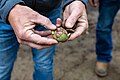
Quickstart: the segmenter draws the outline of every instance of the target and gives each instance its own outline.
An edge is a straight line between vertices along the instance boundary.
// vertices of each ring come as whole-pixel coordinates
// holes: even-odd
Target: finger
[[[42,45],[31,42],[25,40],[21,40],[17,37],[18,42],[21,44],[27,45],[33,48],[39,49],[46,48],[51,46],[53,45]]]
[[[92,6],[94,6],[94,0],[89,0],[89,4]]]
[[[48,45],[57,44],[58,43],[57,40],[51,38],[43,37],[39,36],[41,35],[35,34],[32,30],[28,30],[25,32],[20,34],[22,35],[18,37],[19,42],[22,40],[29,42],[31,42],[37,44],[44,45]]]
[[[51,30],[41,31],[33,30],[35,34],[39,34],[40,36],[45,37],[51,34]]]
[[[70,40],[72,40],[78,37],[88,28],[88,24],[86,16],[82,16],[82,17],[78,19],[78,22],[77,27],[74,33],[72,34],[71,35],[69,39]]]
[[[76,9],[72,11],[72,12],[68,18],[65,23],[65,26],[68,28],[72,28],[78,19],[81,15],[80,15],[82,11],[78,9],[76,7]],[[77,11],[79,10],[79,12]]]
[[[73,40],[78,37],[84,32],[85,28],[83,27],[78,27],[74,33],[72,34],[71,35],[69,39],[69,40]]]
[[[63,14],[63,20],[62,25],[65,25],[65,23],[68,18],[70,14],[67,8],[69,7],[67,6],[64,11]]]
[[[50,38],[54,38],[53,37],[52,35],[50,35],[46,37]]]
[[[29,36],[28,39],[29,43],[31,40],[31,42],[42,45],[51,45],[59,43],[54,39],[45,37],[41,37],[41,36],[37,34],[33,34]]]
[[[21,43],[29,46],[33,48],[40,49],[51,47],[53,45],[41,45],[29,42],[25,41],[21,41],[23,42]]]
[[[62,22],[63,21],[59,18],[57,18],[56,22],[56,26],[59,27],[61,26]]]
[[[39,14],[35,16],[37,17],[33,18],[35,19],[31,19],[31,22],[42,25],[43,26],[48,29],[54,30],[55,28],[56,30],[56,26],[53,24],[52,23],[49,18],[46,17]]]
[[[94,6],[97,7],[98,5],[98,0],[94,0]]]

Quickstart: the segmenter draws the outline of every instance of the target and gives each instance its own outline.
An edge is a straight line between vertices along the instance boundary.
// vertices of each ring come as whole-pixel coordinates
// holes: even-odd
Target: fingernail
[[[55,30],[53,29],[56,29],[56,27],[57,26],[53,25],[52,24],[51,29]]]
[[[56,24],[57,27],[61,26],[61,24]]]
[[[97,4],[94,5],[97,6]]]
[[[66,23],[66,26],[67,28],[71,28],[72,24],[70,23]]]

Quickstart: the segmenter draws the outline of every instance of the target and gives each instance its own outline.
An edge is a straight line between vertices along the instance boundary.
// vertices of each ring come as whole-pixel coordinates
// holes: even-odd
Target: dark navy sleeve
[[[63,11],[67,5],[74,1],[82,1],[83,3],[83,5],[84,3],[86,7],[87,6],[88,0],[64,0],[63,5]]]
[[[0,0],[0,16],[4,22],[7,22],[8,21],[7,18],[10,11],[16,4],[21,3],[25,3],[21,0]]]
[[[81,0],[87,7],[88,1],[88,0]]]

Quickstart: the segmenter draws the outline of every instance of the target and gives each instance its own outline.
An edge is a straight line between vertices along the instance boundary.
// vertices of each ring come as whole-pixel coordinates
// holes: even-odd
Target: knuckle
[[[39,47],[34,47],[38,50],[42,48]]]
[[[50,24],[50,19],[48,18],[46,18],[45,21],[46,24]]]
[[[18,41],[21,45],[22,44],[22,40],[18,39]]]
[[[41,41],[36,41],[36,44],[41,44]]]
[[[88,29],[89,26],[87,21],[86,25],[86,29]]]
[[[19,36],[18,36],[20,40],[23,40],[24,39],[24,35],[26,35],[22,32],[19,32]]]
[[[46,43],[49,45],[52,45],[52,41],[48,39]]]
[[[26,32],[24,31],[19,31],[18,36],[19,39],[22,40],[26,40],[27,36]]]
[[[34,47],[39,50],[43,48],[42,46],[36,46],[38,47]]]
[[[39,14],[38,13],[34,11],[35,12],[31,14],[31,17],[36,19],[37,18]]]

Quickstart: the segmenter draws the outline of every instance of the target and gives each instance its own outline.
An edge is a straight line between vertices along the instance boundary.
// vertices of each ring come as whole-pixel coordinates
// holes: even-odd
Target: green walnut
[[[61,27],[60,27],[55,30],[53,30],[51,31],[53,38],[60,42],[64,42],[67,41],[70,36],[70,33],[67,32],[67,30]]]

